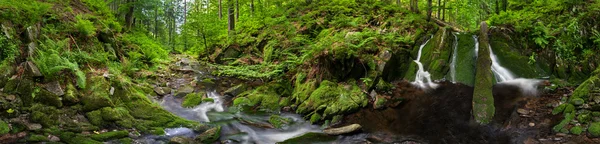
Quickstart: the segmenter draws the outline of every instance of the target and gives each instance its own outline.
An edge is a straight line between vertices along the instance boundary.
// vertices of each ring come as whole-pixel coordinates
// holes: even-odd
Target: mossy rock
[[[123,138],[128,136],[129,132],[125,130],[121,131],[114,131],[108,132],[92,135],[89,137],[91,138],[98,141],[106,141],[110,140]]]
[[[314,114],[310,117],[310,121],[313,125],[314,124],[321,120],[321,118],[322,118],[320,114],[316,113]]]
[[[202,102],[212,102],[216,101],[212,98],[206,98],[202,99]]]
[[[65,94],[63,97],[63,100],[65,105],[73,105],[79,103],[80,100],[79,99],[77,92],[77,90],[73,84],[69,83],[68,85],[67,83]]]
[[[420,61],[423,65],[424,70],[431,72],[431,78],[435,80],[444,78],[450,69],[451,56],[453,51],[453,46],[454,38],[452,35],[450,30],[446,29],[439,29],[427,43],[423,48],[421,52],[421,57]],[[415,62],[410,61],[410,65],[404,77],[406,79],[410,81],[414,81],[418,67]],[[413,55],[414,60],[419,56],[418,52],[422,43],[415,46],[411,52],[411,55]]]
[[[338,84],[328,81],[322,81],[318,89],[311,93],[310,97],[299,105],[296,111],[297,113],[302,114],[314,113],[321,112],[319,115],[327,119],[340,114],[346,114],[357,110],[361,108],[366,106],[368,102],[368,98],[362,91],[354,82],[350,82],[346,85],[342,84]],[[318,110],[325,110],[321,111]]]
[[[569,104],[564,103],[562,104],[561,104],[552,110],[552,114],[555,115],[563,112],[567,106]]]
[[[591,114],[580,114],[577,116],[577,120],[579,120],[579,122],[583,123],[587,123],[591,121],[592,120],[592,116],[589,115]]]
[[[600,122],[595,122],[591,124],[588,129],[588,132],[591,136],[596,137],[600,137]]]
[[[46,136],[34,134],[34,135],[29,136],[27,139],[28,142],[43,142],[48,141],[48,140]]]
[[[305,76],[306,77],[303,73],[300,73],[296,75],[296,78],[294,90],[292,96],[292,98],[296,101],[293,103],[298,104],[299,104],[307,99],[310,95],[317,87],[317,85],[316,80],[305,80]]]
[[[63,106],[60,96],[54,94],[44,89],[39,89],[39,92],[34,93],[35,97],[34,98],[35,102],[36,102],[52,106],[59,108]]]
[[[109,97],[110,83],[102,77],[92,77],[88,84],[88,89],[84,90],[85,94],[82,94],[81,101],[83,105],[83,111],[87,112],[99,109],[105,107],[113,107],[114,105],[113,100]]]
[[[279,111],[282,106],[284,105],[280,105],[280,101],[282,96],[289,96],[290,94],[288,88],[277,83],[270,83],[256,88],[252,90],[247,91],[239,95],[234,101],[234,105],[239,106],[260,106],[261,110],[272,111]]]
[[[281,128],[288,124],[292,121],[290,118],[281,117],[280,115],[271,115],[269,119],[269,123],[270,123],[276,128]]]
[[[512,40],[504,35],[500,33],[493,31],[491,35],[489,43],[494,53],[497,57],[499,64],[508,69],[517,77],[526,78],[539,78],[549,76],[548,72],[544,70],[542,65],[537,62],[531,64],[528,57],[534,53],[530,51],[526,51],[516,44],[514,40]]]
[[[573,98],[572,100],[571,98],[571,102],[570,100],[571,104],[572,104],[576,106],[583,105],[585,101],[583,99],[579,98]]]
[[[569,124],[569,122],[575,118],[575,113],[573,112],[571,113],[565,114],[565,119],[563,119],[560,123],[553,127],[553,131],[558,132],[562,131],[560,130],[562,129]]]
[[[570,129],[570,133],[577,135],[579,135],[583,132],[584,132],[583,128],[580,126],[575,126]]]
[[[475,70],[476,58],[477,56],[475,52],[475,42],[472,34],[457,34],[458,41],[456,58],[455,67],[455,81],[469,86],[473,86],[475,82]],[[447,79],[451,79],[451,76],[447,76]]]
[[[599,78],[596,76],[591,76],[591,77],[579,85],[574,91],[571,97],[569,98],[572,100],[579,98],[584,100],[589,98],[589,95],[590,91],[599,86],[596,85],[600,85],[600,78]]]
[[[2,135],[7,133],[11,130],[10,129],[9,125],[5,122],[1,120],[0,121],[0,135]]]
[[[57,134],[59,134],[58,136],[61,140],[61,141],[66,143],[69,144],[103,144],[103,143],[92,139],[79,134],[76,134],[72,132],[64,132],[60,133]]]
[[[565,115],[569,113],[573,113],[575,110],[575,106],[571,104],[567,104],[563,113],[564,115],[565,113]]]
[[[385,105],[387,101],[387,99],[385,97],[381,96],[377,95],[379,96],[376,96],[376,99],[374,105],[374,109],[380,109],[384,107],[385,107]]]
[[[212,143],[218,140],[220,136],[221,128],[222,127],[219,126],[212,128],[206,131],[199,135],[195,138],[195,141],[202,143]]]
[[[196,106],[202,103],[202,99],[205,94],[206,93],[200,92],[196,93],[190,93],[185,96],[183,101],[182,103],[182,107],[184,107],[188,108]]]
[[[30,108],[31,112],[30,119],[34,122],[42,124],[45,127],[50,127],[59,124],[59,118],[62,113],[61,111],[52,106],[49,106],[41,104],[35,104]]]
[[[156,135],[164,135],[165,133],[165,129],[163,128],[153,128],[150,132],[151,134]]]

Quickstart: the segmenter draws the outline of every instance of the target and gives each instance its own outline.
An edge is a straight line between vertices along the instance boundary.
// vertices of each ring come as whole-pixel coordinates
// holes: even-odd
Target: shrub
[[[76,17],[76,22],[74,25],[77,30],[80,34],[85,36],[90,37],[94,36],[96,33],[96,29],[93,23],[93,22],[90,21],[81,17],[80,15]]]
[[[61,71],[67,70],[76,76],[76,80],[77,84],[80,88],[85,88],[86,82],[86,77],[85,73],[80,70],[78,63],[71,60],[65,57],[61,57],[59,51],[63,51],[67,44],[69,39],[67,39],[60,41],[55,41],[48,39],[40,44],[40,48],[36,50],[36,56],[32,58],[33,62],[37,65],[42,74],[46,77],[51,78],[57,78],[57,77]]]

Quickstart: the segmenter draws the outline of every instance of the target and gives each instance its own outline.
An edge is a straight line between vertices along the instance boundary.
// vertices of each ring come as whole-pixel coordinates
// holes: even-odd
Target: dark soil
[[[408,81],[395,82],[396,87],[393,91],[390,99],[402,98],[406,99],[399,105],[388,104],[385,109],[375,110],[370,106],[346,117],[340,125],[346,125],[356,123],[363,125],[363,131],[370,134],[369,140],[373,142],[436,143],[525,143],[529,144],[540,143],[600,143],[600,139],[591,139],[584,136],[577,136],[567,135],[557,136],[551,128],[562,120],[563,116],[551,114],[553,104],[558,102],[563,94],[571,93],[569,89],[561,89],[553,92],[545,91],[540,92],[539,96],[523,96],[518,87],[507,85],[494,85],[494,96],[496,111],[493,123],[486,125],[480,125],[474,122],[471,117],[473,88],[465,85],[442,82],[436,90],[422,90],[413,86]],[[519,114],[518,109],[525,113]]]

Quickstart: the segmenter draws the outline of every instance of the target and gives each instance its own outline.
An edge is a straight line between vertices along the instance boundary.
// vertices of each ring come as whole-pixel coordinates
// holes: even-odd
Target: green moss
[[[270,123],[276,128],[281,128],[286,125],[290,123],[292,120],[290,118],[286,118],[282,117],[279,115],[271,115],[269,119],[269,123]]]
[[[83,105],[83,111],[87,112],[99,109],[105,107],[113,107],[114,105],[113,100],[109,97],[110,83],[103,77],[92,77],[88,84],[89,86],[87,90],[85,92],[86,94],[81,95],[81,101]]]
[[[565,114],[565,115],[569,113],[571,113],[575,111],[575,106],[571,104],[567,104],[566,106],[563,114]]]
[[[194,139],[198,142],[205,143],[213,143],[218,140],[220,136],[221,128],[222,127],[218,126],[217,127],[209,129],[203,133],[201,134],[197,137]]]
[[[237,97],[239,98],[235,98],[233,102],[233,105],[239,106],[240,105],[245,105],[254,106],[249,104],[251,104],[250,101],[247,97]]]
[[[583,99],[579,98],[573,98],[572,100],[571,98],[571,102],[570,100],[571,104],[572,104],[576,106],[583,105],[585,101]]]
[[[306,81],[305,79],[305,75],[302,73],[300,73],[296,75],[296,78],[294,90],[292,96],[292,98],[295,100],[295,104],[299,104],[307,99],[310,95],[316,88],[316,80],[310,80]]]
[[[590,122],[592,119],[592,117],[588,114],[579,114],[577,117],[577,120],[578,118],[579,122],[584,123]]]
[[[253,90],[247,91],[243,93],[239,97],[234,100],[234,105],[238,106],[240,105],[255,106],[259,105],[262,110],[273,111],[279,111],[282,106],[280,104],[280,100],[282,95],[289,95],[288,88],[280,84],[275,83],[271,83],[266,85],[260,86]]]
[[[555,115],[563,112],[567,106],[567,104],[565,103],[562,104],[553,109],[552,114]]]
[[[387,101],[387,99],[383,97],[379,97],[378,95],[376,102],[375,103],[375,107],[376,109],[383,108],[385,105]]]
[[[594,111],[593,113],[592,111],[592,116],[597,117],[599,117],[600,116],[600,112]]]
[[[34,134],[35,135],[31,135],[27,140],[29,142],[41,142],[48,141],[47,137],[46,136]]]
[[[182,104],[183,107],[187,107],[187,108],[196,106],[202,103],[202,99],[204,95],[205,94],[200,92],[198,93],[192,93],[188,94],[185,96],[183,101]]]
[[[2,135],[7,133],[11,130],[10,129],[9,125],[5,122],[0,120],[0,135]]]
[[[326,118],[330,118],[336,115],[349,113],[357,110],[362,107],[366,106],[368,102],[367,97],[361,90],[354,82],[349,82],[352,84],[346,85],[338,84],[328,81],[323,81],[320,85],[318,89],[311,93],[310,97],[299,105],[296,112],[302,114],[315,113],[323,109],[322,116]]]
[[[156,135],[164,135],[165,133],[165,132],[164,128],[153,128],[150,132],[151,134]]]
[[[68,104],[75,104],[75,103],[79,102],[79,99],[76,92],[77,92],[77,90],[73,84],[69,83],[68,83],[66,87],[66,91],[64,97],[63,95],[63,100]]]
[[[122,131],[114,131],[108,132],[92,135],[90,137],[95,140],[100,141],[105,141],[115,139],[123,138],[128,136],[128,131],[124,130]]]
[[[102,142],[99,142],[90,138],[80,135],[76,134],[72,132],[66,132],[62,133],[58,133],[60,134],[58,135],[62,142],[64,142],[68,144],[102,144]]]
[[[99,110],[95,110],[97,111],[93,111],[86,113],[86,115],[88,120],[91,124],[99,126],[103,126],[105,124],[103,119],[102,116],[102,112]]]
[[[40,89],[40,90],[33,94],[35,94],[34,100],[37,102],[48,105],[57,107],[59,108],[63,106],[63,104],[60,97],[44,89]]]
[[[582,127],[580,126],[574,126],[576,127],[572,127],[570,130],[571,133],[577,135],[579,135],[584,131]]]
[[[575,113],[567,113],[569,114],[565,114],[565,119],[563,119],[560,123],[553,127],[553,130],[556,132],[561,132],[559,131],[565,127],[565,126],[569,124],[569,122],[575,118]]]
[[[131,144],[135,141],[133,139],[129,138],[121,138],[123,139],[119,139],[118,142],[118,143],[123,144]]]
[[[313,114],[310,118],[310,122],[314,124],[315,123],[321,120],[321,115],[317,113]]]
[[[514,43],[515,41],[507,37],[500,33],[492,32],[492,36],[490,38],[490,44],[492,49],[494,53],[497,57],[499,63],[504,67],[510,70],[516,77],[527,78],[537,78],[541,77],[548,76],[548,72],[544,71],[538,63],[534,63],[530,64],[529,59],[530,53],[526,53],[521,47]]]
[[[599,137],[600,135],[600,122],[595,122],[591,124],[588,129],[589,134],[595,137]]]
[[[292,104],[291,102],[291,98],[289,97],[285,97],[281,98],[281,99],[279,103],[280,106],[288,106]]]
[[[34,122],[42,124],[45,127],[49,127],[57,125],[59,117],[62,113],[62,112],[52,106],[49,106],[41,104],[35,104],[30,108],[31,112],[30,119]]]
[[[593,76],[591,77],[582,83],[577,87],[573,93],[573,94],[570,99],[577,99],[575,98],[587,99],[591,90],[592,90],[596,87],[596,83],[600,83],[600,79],[596,76]]]
[[[212,102],[216,101],[212,98],[206,98],[202,99],[202,102]]]

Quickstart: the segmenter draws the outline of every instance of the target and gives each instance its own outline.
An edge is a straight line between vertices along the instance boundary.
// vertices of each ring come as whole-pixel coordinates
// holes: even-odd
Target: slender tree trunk
[[[252,15],[254,15],[254,0],[251,0],[250,3],[251,16]]]
[[[235,3],[236,7],[235,5],[235,17],[236,21],[239,20],[239,0],[236,0]]]
[[[155,8],[155,12],[154,27],[154,38],[156,39],[158,35],[158,7]]]
[[[427,18],[427,21],[430,21],[431,20],[432,10],[432,0],[429,0],[427,1],[428,3]]]
[[[400,6],[401,6],[401,0],[396,0],[396,4]]]
[[[508,4],[508,0],[503,0],[503,10],[506,11],[507,11]]]
[[[219,9],[218,16],[219,14],[219,19],[222,19],[222,0],[217,1],[219,2]]]
[[[446,10],[446,6],[447,0],[445,0],[443,1],[442,12],[442,21],[444,21],[446,16],[446,12],[447,14]]]
[[[134,14],[134,6],[135,0],[128,0],[128,2],[129,6],[128,11],[125,16],[125,21],[128,28],[132,28],[133,27],[134,19],[133,12]]]
[[[437,18],[441,18],[441,9],[442,11],[441,6],[441,0],[438,0],[437,4],[438,4]]]
[[[499,4],[499,0],[497,0],[495,1],[496,9],[495,7],[496,13],[497,14],[499,14],[500,10]]]
[[[235,18],[234,7],[232,0],[230,0],[230,2],[228,2],[228,31],[231,35],[235,30]]]
[[[187,0],[184,0],[184,20],[183,25],[186,25],[187,23]],[[182,30],[182,34],[184,38],[184,51],[187,51],[188,47],[187,38],[185,31],[185,30]],[[185,27],[183,28],[185,29]]]

